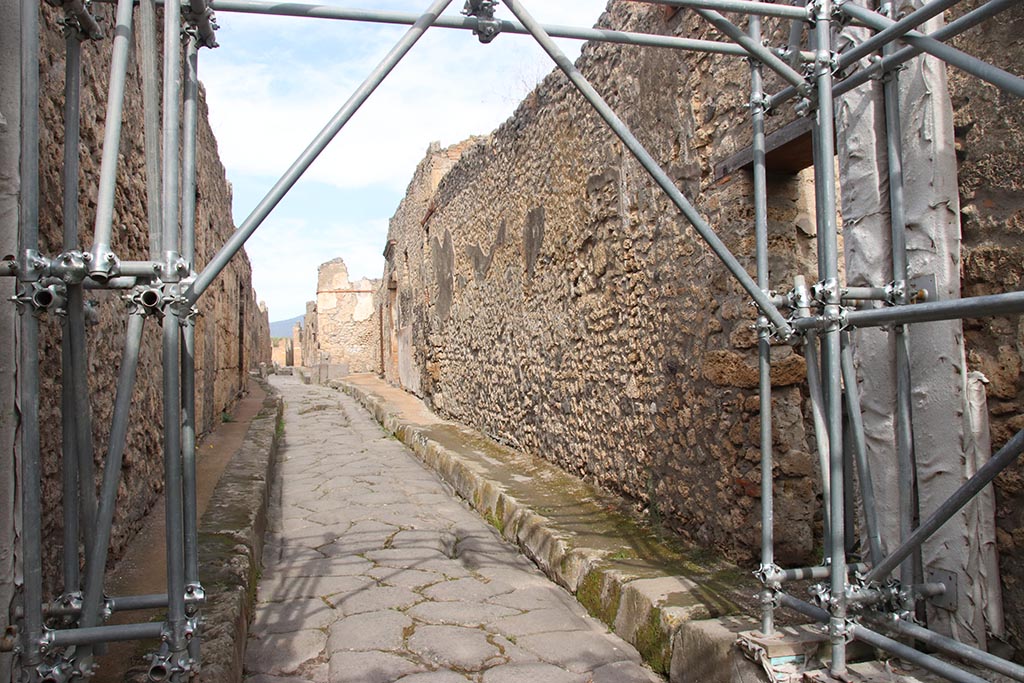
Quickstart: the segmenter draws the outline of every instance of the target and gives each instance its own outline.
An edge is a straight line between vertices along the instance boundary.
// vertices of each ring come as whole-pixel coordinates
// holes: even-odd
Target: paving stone
[[[293,632],[305,629],[319,629],[328,626],[343,615],[320,598],[312,599],[296,599],[285,602],[263,603],[257,611],[253,624],[253,632],[276,634]]]
[[[288,676],[284,677],[273,676],[262,674],[248,676],[243,677],[243,683],[311,683],[309,678]]]
[[[639,660],[635,650],[617,638],[605,633],[552,632],[518,638],[515,644],[536,654],[541,660],[558,665],[571,671],[582,673],[594,670],[608,664],[631,659],[635,661]]]
[[[405,609],[423,600],[422,596],[406,588],[386,586],[377,586],[351,594],[330,598],[332,604],[339,606],[346,616],[355,614],[393,609]]]
[[[342,593],[352,593],[372,587],[375,583],[372,578],[363,576],[278,576],[260,581],[257,598],[258,602],[280,602],[306,598],[320,598]]]
[[[405,548],[389,548],[370,551],[362,555],[368,559],[382,565],[403,568],[410,567],[415,568],[417,563],[435,561],[452,561],[444,553],[436,549],[421,547],[407,547]]]
[[[484,669],[489,664],[503,662],[499,648],[489,640],[487,633],[481,630],[455,626],[424,625],[417,627],[408,640],[408,648],[425,660],[444,667],[455,667],[464,671],[478,671]]]
[[[456,542],[455,536],[442,530],[424,529],[401,530],[391,538],[391,549],[429,549],[448,557]]]
[[[338,652],[331,655],[330,662],[330,683],[390,683],[406,675],[424,670],[423,666],[394,654],[382,652]]]
[[[384,566],[371,569],[366,572],[366,576],[371,577],[379,581],[382,585],[386,585],[406,588],[414,591],[418,591],[432,585],[449,581],[443,574],[431,571],[424,571],[417,569],[404,569]]]
[[[531,610],[565,606],[564,600],[565,594],[563,590],[549,582],[542,584],[516,588],[513,592],[500,594],[487,599],[491,603],[523,610]]]
[[[664,683],[664,678],[638,663],[630,661],[624,661],[606,665],[596,669],[592,673],[592,683]]]
[[[303,630],[282,635],[267,635],[251,636],[246,652],[245,671],[252,673],[279,675],[289,675],[297,673],[303,665],[321,656],[327,641],[327,634],[318,630]]]
[[[300,563],[279,563],[275,565],[264,567],[264,579],[281,576],[347,576],[362,575],[373,568],[373,563],[356,555],[346,555],[335,557],[318,559]]]
[[[546,663],[536,663],[534,664],[513,664],[495,667],[485,672],[482,678],[482,683],[586,683],[587,677],[583,675],[572,673]]]
[[[413,619],[399,611],[388,610],[365,613],[351,616],[335,622],[330,628],[329,632],[328,651],[333,652],[347,650],[357,651],[364,650],[400,650],[403,646],[406,630],[413,626]]]
[[[511,608],[484,603],[447,601],[445,602],[424,602],[410,608],[406,611],[410,616],[425,622],[435,624],[463,625],[477,627],[491,624],[503,618],[516,615],[519,611]]]
[[[473,679],[464,676],[451,671],[436,671],[409,675],[401,678],[395,683],[464,683]]]
[[[564,609],[546,608],[531,611],[521,614],[504,618],[494,622],[493,627],[503,634],[518,637],[534,634],[564,631],[590,631],[590,626],[587,621]]]
[[[432,600],[443,601],[484,601],[496,596],[510,593],[515,590],[512,585],[502,582],[485,582],[475,578],[465,578],[437,584],[423,591],[424,596]]]

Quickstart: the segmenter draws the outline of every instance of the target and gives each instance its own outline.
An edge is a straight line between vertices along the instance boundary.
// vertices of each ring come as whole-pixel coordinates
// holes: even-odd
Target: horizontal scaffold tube
[[[857,71],[853,75],[838,83],[833,90],[833,97],[838,97],[866,83],[875,77],[892,70],[924,52],[920,47],[906,46],[891,55],[886,56]],[[1020,0],[991,0],[931,33],[926,36],[941,41],[952,38],[978,25],[988,19],[1016,5]],[[769,109],[776,107],[798,95],[795,87],[790,86],[769,97],[767,105]]]
[[[876,623],[884,630],[891,630],[897,634],[910,637],[938,651],[961,659],[966,662],[978,665],[1020,681],[1024,681],[1024,667],[930,630],[926,628],[904,620],[895,618],[886,620],[879,619]]]
[[[67,0],[62,3],[57,2],[56,5],[62,7],[67,14],[71,16],[77,21],[81,36],[94,40],[99,40],[103,38],[103,32],[96,20],[89,12],[82,0]]]
[[[786,569],[780,569],[776,571],[765,574],[765,581],[770,582],[783,582],[805,580],[821,580],[831,577],[831,566],[825,565]],[[868,570],[869,565],[861,563],[847,565],[850,572],[863,572]]]
[[[99,643],[158,638],[162,635],[165,624],[158,622],[139,623],[58,630],[47,632],[48,643],[58,647],[63,647],[73,645],[94,645]]]
[[[958,319],[988,317],[1000,315],[1015,315],[1024,312],[1024,291],[932,302],[852,311],[846,312],[844,322],[851,327],[870,327],[897,324],[919,323]],[[793,320],[793,327],[799,330],[808,330],[826,327],[830,322],[819,316]]]
[[[657,4],[675,7],[695,8],[737,12],[759,16],[771,16],[808,21],[810,17],[810,12],[807,7],[767,2],[760,2],[749,0],[643,0],[649,4]]]
[[[419,16],[411,13],[355,9],[328,5],[300,3],[280,3],[263,0],[212,0],[210,6],[216,11],[327,19],[405,25],[413,25]],[[561,38],[617,43],[638,46],[669,48],[693,51],[746,56],[747,52],[742,47],[730,43],[600,29],[551,25],[546,27],[550,35]],[[437,28],[472,30],[477,29],[479,21],[476,17],[440,16],[433,25]],[[528,31],[519,23],[508,21],[500,21],[500,33],[528,35]]]

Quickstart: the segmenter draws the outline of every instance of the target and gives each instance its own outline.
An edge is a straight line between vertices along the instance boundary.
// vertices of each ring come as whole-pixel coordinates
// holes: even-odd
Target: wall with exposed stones
[[[718,549],[747,566],[755,563],[760,529],[757,373],[753,311],[714,256],[561,75],[553,73],[494,134],[445,150],[433,145],[421,163],[391,224],[380,296],[384,377],[429,400],[436,410],[482,429],[502,441],[530,451],[636,501],[652,518],[702,546]],[[588,44],[577,64],[748,269],[753,272],[751,178],[746,170],[716,179],[714,166],[749,144],[747,64],[732,58]],[[1019,289],[1022,267],[1022,120],[1018,101],[951,71],[962,201],[964,296]],[[817,561],[821,522],[814,447],[806,395],[804,358],[788,346],[773,347],[776,557],[783,564]],[[1022,427],[1024,322],[1017,316],[965,323],[970,368],[988,375],[993,451]],[[772,286],[786,291],[797,273],[815,277],[813,198],[808,173],[769,173],[769,222]],[[1023,469],[1004,474],[997,486],[999,538],[1011,640],[1022,643],[1019,604],[1024,581],[1021,571]],[[602,22],[629,30],[717,38],[693,16],[632,3],[613,2]],[[960,46],[1020,74],[1024,60],[1019,6],[992,32],[975,29],[958,39]],[[789,122],[784,112],[768,120],[769,132]]]
[[[378,372],[380,367],[380,322],[376,300],[381,281],[365,278],[354,281],[350,280],[347,267],[340,257],[319,265],[316,302],[307,302],[306,325],[302,333],[303,358],[305,366],[322,365],[337,367],[341,373]]]
[[[625,495],[686,538],[749,562],[758,536],[757,377],[751,307],[697,235],[561,75],[550,75],[494,135],[451,150],[430,149],[392,222],[382,297],[386,377],[429,399],[435,408]],[[670,175],[718,229],[730,249],[752,269],[753,241],[749,175],[741,172],[716,182],[712,166],[749,144],[747,63],[719,56],[588,45],[578,63]],[[798,563],[813,560],[816,486],[803,410],[804,360],[787,345],[775,348],[778,473],[779,559]],[[781,283],[814,269],[812,202],[804,175],[772,175],[770,198],[773,279]],[[663,9],[616,2],[606,20],[633,30],[702,36],[711,34],[690,14],[666,22]]]
[[[249,261],[243,252],[238,255],[200,301],[196,333],[197,430],[203,434],[216,425],[246,388],[250,370],[270,361],[269,323],[266,308],[256,303]],[[146,322],[112,539],[113,557],[117,557],[162,490],[162,401],[160,320],[150,317]],[[63,216],[61,210],[64,79],[64,42],[59,11],[43,5],[41,63],[41,173],[40,252],[52,256],[62,251]],[[130,63],[114,212],[113,250],[123,259],[148,259],[141,76],[136,48]],[[94,321],[87,329],[93,446],[98,479],[107,447],[117,375],[125,336],[126,305],[118,292],[89,291],[86,296]],[[84,44],[83,57],[81,141],[80,243],[88,247],[92,243],[109,71],[111,41],[109,35],[103,40]],[[231,189],[218,156],[216,141],[207,121],[205,100],[201,97],[198,138],[196,244],[197,270],[201,270],[232,232]],[[59,454],[61,450],[61,429],[49,428],[42,430],[45,570],[48,592],[58,592],[61,527]],[[40,420],[43,425],[60,425],[61,366],[60,355],[61,324],[51,316],[44,320],[41,332],[42,402]],[[113,6],[101,5],[92,8],[109,34],[113,22]]]

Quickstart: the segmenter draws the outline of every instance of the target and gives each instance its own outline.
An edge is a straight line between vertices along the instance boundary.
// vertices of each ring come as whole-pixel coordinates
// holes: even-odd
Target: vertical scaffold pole
[[[96,522],[96,490],[94,452],[92,440],[91,405],[89,398],[87,347],[85,327],[84,292],[82,284],[67,285],[67,313],[64,323],[64,337],[62,341],[62,356],[66,355],[62,405],[69,412],[62,412],[65,433],[72,437],[64,441],[64,460],[76,458],[78,491],[72,497],[81,521],[80,528],[87,558],[94,541]],[[78,250],[79,246],[79,189],[80,93],[82,72],[81,57],[81,36],[75,31],[67,39],[67,51],[65,93],[64,181],[63,190],[64,247],[66,251]],[[77,539],[74,550],[77,564]]]
[[[147,201],[147,215],[149,228],[150,259],[159,260],[162,254],[162,230],[161,195],[160,102],[158,51],[155,0],[139,0],[139,47],[143,94],[145,158]]]
[[[39,679],[35,668],[41,661],[40,643],[42,635],[41,477],[39,421],[39,386],[38,321],[28,305],[20,309],[20,337],[18,383],[18,404],[21,434],[22,548],[24,611],[24,630],[22,646],[22,664],[26,667],[28,680],[33,683]],[[29,254],[38,248],[39,196],[39,3],[34,0],[24,0],[21,9],[21,137],[20,142],[19,257],[28,268]]]
[[[156,669],[172,681],[180,681],[185,665],[186,640],[185,635],[186,618],[184,596],[185,592],[181,429],[180,324],[177,305],[165,305],[163,313],[163,401],[166,517],[167,585],[168,594],[167,633],[169,651],[165,660],[154,665]],[[181,92],[181,0],[166,0],[164,6],[164,62],[163,85],[163,176],[162,181],[163,227],[162,245],[168,267],[177,260],[179,245],[179,147],[180,133],[179,100]]]
[[[912,534],[916,507],[916,470],[913,435],[911,393],[911,374],[909,336],[906,325],[894,324],[896,377],[896,436],[897,474],[899,482],[899,527],[901,544]],[[908,273],[906,246],[906,215],[905,211],[902,160],[902,131],[900,116],[898,70],[894,70],[884,75],[883,84],[888,171],[893,279],[898,291],[905,292]],[[900,565],[900,578],[905,587],[914,584],[915,553]],[[883,56],[888,57],[895,53],[896,47],[890,42],[883,47]],[[892,2],[883,4],[883,12],[893,12]],[[908,596],[904,609],[913,609],[913,598]]]
[[[770,369],[771,359],[769,320],[761,314],[758,319],[759,381],[761,471],[761,572],[771,572],[774,566],[774,546],[772,420],[771,404],[772,398]],[[768,252],[767,197],[765,122],[763,76],[761,63],[751,59],[751,97],[754,205],[757,284],[766,293],[770,285]],[[774,589],[765,584],[761,597],[761,632],[767,636],[774,635]],[[751,14],[748,28],[752,41],[761,43],[761,18]]]
[[[80,538],[79,473],[77,438],[78,406],[75,399],[70,320],[65,316],[61,342],[62,364],[62,460],[63,552],[63,589],[66,595],[80,590],[80,576],[78,547]],[[82,73],[81,60],[81,39],[77,31],[67,30],[66,42],[63,168],[63,239],[65,252],[77,249],[79,218],[78,196],[79,182],[80,90]],[[69,290],[68,308],[73,305]]]
[[[825,330],[822,344],[823,378],[826,394],[831,492],[829,555],[831,562],[830,587],[831,591],[829,631],[832,652],[831,673],[835,676],[844,676],[846,671],[846,587],[844,463],[842,404],[840,314],[841,292],[838,276],[838,248],[837,229],[834,126],[832,29],[832,0],[817,0],[815,7],[815,83],[817,94],[817,154],[814,161],[821,187],[816,188],[821,203],[817,218],[819,261],[824,270],[819,274],[825,299],[825,318],[831,322]]]
[[[182,380],[181,392],[183,427],[182,432],[185,586],[186,592],[193,595],[201,590],[199,573],[196,482],[195,349],[195,324],[192,316],[183,319],[182,336],[181,371]],[[194,270],[195,249],[196,173],[196,141],[198,114],[198,41],[191,37],[188,41],[185,63],[183,126],[182,195],[182,256],[189,265],[189,270]],[[197,618],[192,629],[193,633],[188,645],[189,659],[198,664],[200,656],[200,634]],[[189,619],[194,618],[197,607],[189,608]]]

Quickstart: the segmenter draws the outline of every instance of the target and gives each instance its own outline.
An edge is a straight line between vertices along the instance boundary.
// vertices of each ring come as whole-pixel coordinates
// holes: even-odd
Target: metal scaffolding
[[[54,682],[89,678],[97,645],[120,640],[160,638],[150,669],[151,680],[185,681],[199,670],[200,611],[205,599],[198,572],[195,484],[195,304],[317,157],[431,26],[471,31],[484,43],[503,33],[531,35],[655,181],[758,307],[761,450],[761,633],[774,635],[776,609],[791,608],[828,625],[833,676],[846,673],[848,640],[860,640],[958,682],[980,678],[912,647],[916,643],[1023,681],[1024,668],[920,626],[913,621],[914,606],[944,592],[946,585],[914,584],[911,560],[922,544],[1024,451],[1024,431],[1019,432],[929,517],[915,526],[911,505],[901,505],[899,547],[884,553],[872,488],[852,356],[851,328],[896,325],[896,435],[901,485],[913,490],[908,324],[1023,312],[1024,292],[916,303],[907,280],[898,102],[899,65],[924,52],[1014,95],[1024,97],[1024,80],[943,42],[1014,5],[1017,0],[990,0],[940,29],[923,34],[921,26],[959,1],[933,0],[895,21],[887,1],[877,12],[844,0],[814,0],[793,5],[752,0],[653,0],[657,4],[692,10],[728,39],[713,41],[610,30],[540,25],[520,0],[503,0],[516,22],[496,18],[496,0],[467,0],[461,16],[441,15],[453,0],[434,0],[422,15],[259,0],[149,0],[117,0],[104,144],[92,245],[78,245],[78,137],[81,41],[104,36],[82,0],[65,0],[67,39],[64,163],[64,248],[56,256],[39,252],[39,0],[23,0],[21,21],[22,125],[19,251],[0,271],[17,278],[20,331],[17,388],[21,407],[23,605],[16,643],[23,680]],[[406,25],[410,28],[200,272],[196,269],[194,229],[199,47],[216,47],[213,10]],[[698,211],[551,37],[720,54],[750,59],[756,274],[752,277]],[[167,589],[163,595],[108,597],[104,592],[104,574],[144,324],[162,326]],[[839,266],[834,98],[883,76],[893,249],[892,280],[858,288],[842,285]],[[812,412],[818,428],[826,544],[821,566],[783,569],[775,563],[773,532],[771,344],[775,340],[805,347]],[[765,114],[790,103],[812,120],[819,273],[797,278],[783,295],[772,290],[768,254]],[[63,594],[49,600],[42,592],[39,318],[59,314],[63,323]],[[119,145],[134,12],[140,15],[151,259],[124,261],[111,247]],[[94,495],[83,294],[85,289],[127,290],[127,329],[100,495]],[[847,520],[857,498],[861,501],[870,562],[861,564],[848,557]],[[111,612],[166,606],[165,622],[104,625]],[[809,578],[823,581],[816,606],[786,594],[785,582]],[[790,21],[789,43],[774,46],[764,41],[762,16]],[[836,30],[852,23],[873,33],[868,39],[839,51]],[[156,4],[163,4],[162,103],[157,100]],[[765,68],[787,84],[776,93],[765,92]],[[884,300],[882,308],[857,309],[855,300]],[[745,31],[721,12],[746,16]],[[850,471],[859,473],[856,499]]]

